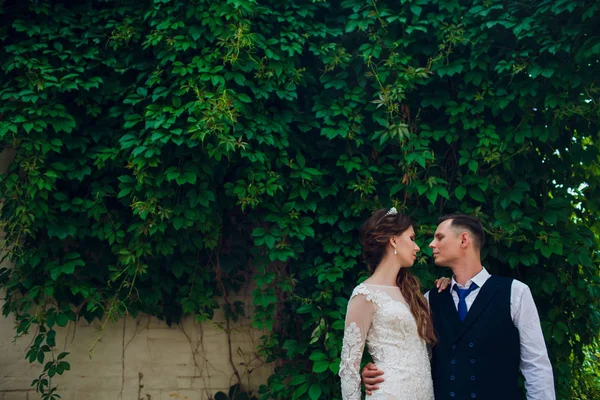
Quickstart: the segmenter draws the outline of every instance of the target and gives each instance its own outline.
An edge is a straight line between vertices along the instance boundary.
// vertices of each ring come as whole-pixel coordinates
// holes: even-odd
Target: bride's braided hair
[[[387,245],[392,236],[400,235],[414,225],[414,221],[409,217],[401,213],[387,214],[388,209],[380,209],[373,214],[363,225],[360,231],[360,237],[363,253],[363,258],[368,266],[371,273],[373,273],[385,255]],[[429,344],[435,344],[437,340],[434,332],[432,319],[427,302],[421,291],[419,280],[406,268],[401,268],[396,279],[396,283],[409,306],[411,313],[416,320],[419,336]]]

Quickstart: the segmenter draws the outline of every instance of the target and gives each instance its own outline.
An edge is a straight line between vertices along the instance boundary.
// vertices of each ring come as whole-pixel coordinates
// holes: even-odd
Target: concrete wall
[[[228,388],[237,382],[229,357],[228,336],[216,322],[224,322],[223,316],[219,316],[210,323],[197,324],[191,317],[179,325],[170,327],[153,317],[145,317],[130,318],[107,326],[103,332],[98,332],[99,322],[88,324],[84,322],[59,330],[57,334],[57,346],[59,350],[71,352],[67,359],[71,365],[71,370],[55,380],[63,400],[116,400],[120,399],[143,400],[209,400],[219,389],[227,393]],[[0,317],[0,400],[31,400],[40,398],[31,388],[31,381],[41,373],[43,367],[37,363],[31,364],[23,358],[32,336],[21,338],[13,344],[13,320]],[[261,334],[250,327],[248,319],[231,325],[231,345],[233,362],[241,377],[245,388],[257,391],[259,385],[265,383],[271,372],[271,366],[265,364],[256,354],[255,349]],[[98,338],[101,338],[90,359],[89,351]]]
[[[213,321],[199,324],[190,317],[177,326],[169,326],[153,317],[142,316],[135,319],[129,318],[106,326],[103,332],[99,332],[100,321],[88,324],[84,321],[57,330],[57,350],[71,352],[67,359],[72,369],[53,379],[63,400],[209,400],[219,391],[227,392],[230,386],[237,382],[233,366],[237,369],[245,389],[257,392],[259,385],[265,384],[273,366],[264,363],[256,354],[256,348],[263,333],[251,328],[249,318],[231,324],[229,337],[224,331],[225,319],[221,313],[217,313]],[[31,386],[31,382],[44,370],[40,363],[30,364],[24,357],[32,336],[24,337],[14,342],[14,319],[0,316],[0,400],[32,400],[41,398]],[[0,154],[0,173],[4,172],[14,157],[13,149],[4,149]],[[249,288],[231,300],[245,300],[246,304],[251,304]],[[228,338],[230,338],[233,364],[229,361],[229,349]],[[91,357],[88,353],[98,338],[100,338]],[[0,308],[4,303],[4,293],[0,293]],[[252,310],[248,309],[245,315],[251,315]]]

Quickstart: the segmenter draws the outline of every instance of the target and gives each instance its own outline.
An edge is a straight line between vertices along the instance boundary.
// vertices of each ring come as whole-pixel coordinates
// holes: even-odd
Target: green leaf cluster
[[[53,351],[51,327],[80,319],[108,321],[144,312],[172,323],[193,314],[200,322],[211,318],[221,303],[227,317],[235,319],[249,309],[255,327],[267,331],[257,351],[277,368],[260,393],[263,399],[339,398],[338,366],[347,297],[367,272],[361,261],[357,230],[374,209],[394,206],[419,221],[417,239],[423,250],[415,269],[426,289],[438,275],[427,247],[440,213],[463,212],[481,217],[489,238],[483,257],[490,272],[518,278],[529,285],[535,297],[554,369],[559,399],[592,399],[599,389],[595,367],[600,320],[598,255],[600,76],[599,3],[589,0],[500,1],[496,0],[332,1],[294,0],[166,1],[38,2],[1,2],[0,142],[15,158],[0,179],[5,252],[16,267],[0,271],[0,285],[7,291],[3,314],[16,316],[19,336],[37,326],[43,339],[26,354],[30,361],[43,363]],[[49,377],[69,369],[55,357],[36,383],[41,394],[55,397]],[[252,304],[218,302],[252,283]]]

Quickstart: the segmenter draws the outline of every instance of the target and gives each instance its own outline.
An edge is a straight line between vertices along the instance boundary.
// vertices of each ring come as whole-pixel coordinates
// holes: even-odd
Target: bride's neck
[[[401,268],[398,264],[396,260],[384,259],[377,267],[375,271],[368,280],[369,283],[381,285],[392,286],[396,285],[397,276]]]

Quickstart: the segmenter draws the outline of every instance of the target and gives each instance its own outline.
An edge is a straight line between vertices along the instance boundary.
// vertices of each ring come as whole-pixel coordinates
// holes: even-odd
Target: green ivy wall
[[[0,3],[0,36],[3,48],[0,64],[0,142],[16,150],[16,159],[0,180],[5,250],[16,268],[2,271],[0,283],[7,293],[3,312],[18,319],[17,334],[35,332],[37,338],[24,356],[40,364],[40,379],[33,383],[45,400],[53,398],[51,377],[66,371],[69,358],[55,350],[55,327],[79,319],[109,321],[144,312],[172,323],[192,314],[199,322],[211,319],[220,301],[226,316],[233,321],[242,316],[245,305],[231,296],[253,281],[253,326],[269,331],[256,350],[277,368],[259,395],[266,399],[339,398],[338,365],[346,301],[356,282],[367,273],[359,258],[358,227],[375,208],[394,206],[418,220],[418,241],[423,249],[415,269],[426,288],[442,273],[432,265],[427,246],[440,213],[467,212],[482,218],[489,238],[483,262],[492,272],[521,279],[532,287],[555,372],[559,399],[591,399],[598,395],[597,344],[600,323],[598,255],[600,39],[598,30],[599,4],[592,0],[486,1],[431,0],[111,1],[4,1]]]

